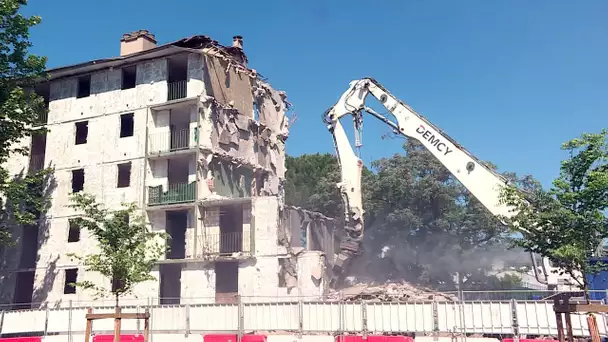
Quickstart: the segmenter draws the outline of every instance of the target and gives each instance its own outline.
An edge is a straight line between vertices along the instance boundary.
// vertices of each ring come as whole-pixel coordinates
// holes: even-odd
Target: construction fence
[[[438,333],[516,336],[528,335],[551,336],[558,335],[552,300],[536,300],[458,301],[432,300],[417,302],[383,302],[361,301],[352,302],[340,301],[333,302],[296,299],[270,301],[266,299],[240,298],[236,304],[208,304],[208,298],[182,298],[189,304],[169,305],[154,305],[159,299],[149,298],[121,303],[122,313],[150,312],[150,330],[152,335],[159,334],[246,334],[264,332],[281,332],[305,335],[376,334],[415,334],[420,335]],[[20,310],[5,310],[0,313],[0,333],[2,337],[21,336],[65,336],[82,335],[85,330],[87,309],[92,307],[95,313],[111,313],[114,309],[109,301],[104,303],[89,303],[75,302],[63,303],[64,307]],[[589,336],[585,314],[572,315],[574,334],[578,336]],[[111,334],[113,330],[113,319],[94,321],[92,334]],[[126,320],[121,323],[123,333],[139,334],[143,333],[143,321]],[[596,313],[600,334],[606,336],[606,317]]]

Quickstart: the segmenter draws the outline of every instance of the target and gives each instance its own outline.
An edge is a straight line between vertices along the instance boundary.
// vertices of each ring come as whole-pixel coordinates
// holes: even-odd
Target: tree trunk
[[[115,293],[115,307],[118,308],[119,306],[119,294],[117,293]]]

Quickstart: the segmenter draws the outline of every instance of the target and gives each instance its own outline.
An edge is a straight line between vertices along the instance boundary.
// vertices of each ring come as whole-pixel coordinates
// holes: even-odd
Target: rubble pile
[[[418,288],[408,283],[389,283],[377,285],[365,284],[357,284],[350,287],[339,290],[340,291],[333,290],[327,295],[326,300],[333,301],[360,301],[383,302],[419,302],[435,300],[436,301],[456,301],[458,296],[422,288]]]

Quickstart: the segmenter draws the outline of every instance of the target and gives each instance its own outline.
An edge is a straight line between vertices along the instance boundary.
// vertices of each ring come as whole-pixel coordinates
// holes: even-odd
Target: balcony
[[[38,114],[34,122],[34,126],[43,126],[47,124],[48,122],[48,105],[43,113],[38,113]]]
[[[219,256],[229,256],[235,253],[240,253],[251,254],[251,242],[250,233],[247,231],[245,232],[215,233],[207,233],[203,236],[199,236],[199,242],[201,243],[204,255]]]
[[[159,155],[167,153],[173,153],[181,151],[185,151],[195,148],[198,141],[198,128],[192,129],[173,130],[170,132],[159,132],[150,134],[148,141],[148,155]]]
[[[196,182],[192,182],[190,183],[183,183],[169,184],[167,191],[164,190],[162,185],[152,187],[148,187],[148,206],[154,206],[178,204],[185,203],[194,202],[196,195]]]
[[[170,101],[186,98],[187,94],[187,80],[183,80],[179,81],[167,82],[168,88],[168,93],[167,100]]]

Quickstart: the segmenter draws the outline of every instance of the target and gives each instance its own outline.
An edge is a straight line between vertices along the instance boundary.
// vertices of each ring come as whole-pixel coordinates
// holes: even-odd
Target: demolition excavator
[[[502,189],[509,183],[507,179],[487,166],[437,127],[393,95],[374,79],[364,78],[350,83],[348,90],[341,96],[338,102],[324,113],[323,120],[333,137],[336,151],[341,170],[341,181],[338,185],[344,204],[346,237],[341,241],[339,251],[334,261],[330,286],[337,287],[345,277],[353,261],[361,252],[364,227],[364,213],[361,183],[363,163],[353,149],[340,119],[346,116],[351,116],[354,124],[355,132],[355,147],[359,149],[364,114],[366,113],[385,123],[397,134],[416,139],[427,149],[496,217],[512,217],[516,214],[515,209],[501,202]],[[574,283],[569,277],[553,267],[548,258],[543,258],[540,267],[532,254],[532,262],[535,276],[538,281],[554,289]],[[394,120],[375,111],[366,105],[366,98],[370,95],[378,100],[392,116]]]

